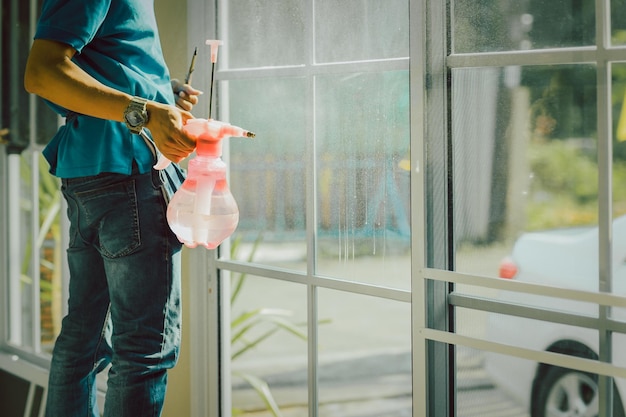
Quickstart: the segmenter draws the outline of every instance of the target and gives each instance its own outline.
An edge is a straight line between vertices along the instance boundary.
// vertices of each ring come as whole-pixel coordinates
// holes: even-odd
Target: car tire
[[[597,394],[598,388],[597,375],[575,370],[551,366],[546,368],[542,375],[535,380],[535,386],[533,390],[536,396],[532,399],[531,412],[531,417],[547,417],[553,415],[592,415],[584,408],[590,405]],[[613,417],[626,417],[624,408],[618,392],[614,387]],[[578,406],[580,410],[571,410],[574,404]],[[551,414],[550,410],[557,411]]]

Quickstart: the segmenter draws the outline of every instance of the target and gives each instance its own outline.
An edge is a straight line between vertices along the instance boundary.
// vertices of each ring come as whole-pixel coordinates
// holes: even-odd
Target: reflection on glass
[[[457,355],[457,365],[458,405],[459,415],[478,415],[478,410],[490,409],[494,415],[503,415],[518,417],[539,416],[564,416],[575,415],[598,416],[601,398],[597,375],[575,370],[538,363],[523,359],[486,352],[474,352],[473,356],[483,356],[485,373],[477,377],[476,362],[464,360],[464,350],[460,348]],[[626,393],[622,380],[617,382],[614,393],[613,416],[625,416],[622,399]],[[592,358],[594,354],[583,351],[571,353],[583,357]],[[576,349],[575,342],[570,342],[569,349]]]
[[[341,75],[320,77],[317,82],[316,133],[318,213],[318,260],[318,272],[340,278],[370,282],[389,286],[409,288],[410,275],[403,272],[409,261],[408,251],[410,239],[409,214],[409,135],[408,72],[401,72]],[[358,263],[371,261],[373,269],[369,270],[371,279],[356,273]]]
[[[571,47],[591,45],[595,42],[595,5],[593,1],[580,2],[531,0],[527,1],[509,0],[494,2],[490,0],[457,0],[454,2],[452,23],[453,53],[462,53]]]
[[[454,193],[454,231],[456,246],[456,270],[480,275],[501,277],[556,286],[594,291],[598,289],[597,237],[598,183],[596,128],[595,68],[589,65],[539,67],[466,69],[454,70],[452,84],[452,122]]]
[[[383,2],[376,0],[353,0],[338,2],[331,0],[319,0],[315,2],[316,62],[328,62],[351,61],[408,57],[409,43],[409,5],[407,0],[387,0]]]
[[[254,140],[235,138],[228,139],[230,176],[229,185],[239,207],[240,218],[238,227],[232,238],[242,240],[247,246],[233,255],[235,259],[246,260],[254,247],[254,261],[270,264],[278,264],[299,269],[304,267],[293,263],[300,262],[305,266],[306,248],[305,243],[306,209],[306,160],[305,156],[307,135],[305,117],[306,110],[303,78],[229,81],[230,101],[229,122],[257,133]]]
[[[319,289],[319,318],[325,322],[319,326],[319,377],[320,415],[327,417],[342,417],[350,415],[397,416],[411,415],[411,343],[410,304],[330,290]]]
[[[300,285],[240,274],[231,273],[231,355],[232,397],[233,415],[258,417],[275,415],[267,405],[265,401],[274,402],[280,410],[300,411],[304,416],[308,407],[306,300],[306,288]],[[267,384],[266,394],[258,393],[258,388]]]
[[[227,42],[224,46],[227,54],[220,55],[219,62],[226,63],[229,69],[242,68],[296,65],[304,64],[306,55],[304,18],[305,2],[301,0],[228,0],[219,4],[226,8]]]

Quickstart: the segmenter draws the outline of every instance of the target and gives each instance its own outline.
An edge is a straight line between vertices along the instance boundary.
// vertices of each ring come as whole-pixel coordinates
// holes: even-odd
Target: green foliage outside
[[[567,141],[554,140],[544,143],[531,145],[528,154],[531,177],[528,202],[526,207],[527,219],[527,230],[540,230],[581,225],[597,224],[598,212],[598,167],[596,154],[583,152],[579,146],[573,146]],[[626,161],[615,159],[613,166],[613,202],[614,217],[626,214]]]

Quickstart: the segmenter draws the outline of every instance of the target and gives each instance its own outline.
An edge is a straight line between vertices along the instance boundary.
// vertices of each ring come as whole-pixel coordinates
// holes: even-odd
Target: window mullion
[[[598,54],[597,71],[597,99],[598,105],[597,114],[598,162],[598,187],[599,267],[599,291],[608,293],[612,291],[613,276],[612,271],[612,236],[613,232],[612,193],[613,150],[612,113],[611,93],[612,89],[611,64],[606,53],[610,45],[610,12],[609,1],[597,1],[596,6],[596,37],[597,47],[602,53]],[[599,330],[599,360],[611,364],[613,360],[612,350],[613,338],[612,331],[605,325],[611,314],[612,306],[598,306],[600,323]],[[599,415],[612,417],[614,395],[612,378],[605,376],[599,376]]]

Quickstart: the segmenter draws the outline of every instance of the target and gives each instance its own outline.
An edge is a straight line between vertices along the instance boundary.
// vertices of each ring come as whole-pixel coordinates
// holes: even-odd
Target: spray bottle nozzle
[[[196,139],[196,151],[198,155],[205,156],[221,156],[221,140],[228,137],[242,137],[253,138],[256,136],[254,132],[251,132],[239,127],[223,122],[211,119],[189,119],[183,128],[188,134]]]

